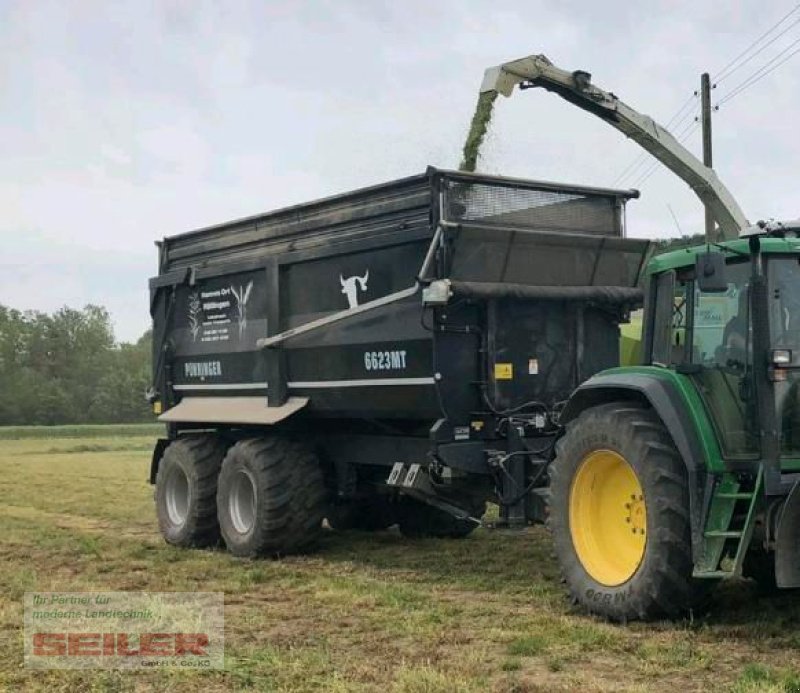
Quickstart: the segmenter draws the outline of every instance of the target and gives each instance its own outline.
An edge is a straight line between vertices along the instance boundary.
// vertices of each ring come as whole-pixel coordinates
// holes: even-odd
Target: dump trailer
[[[463,537],[478,525],[488,502],[500,505],[501,522],[513,527],[544,520],[549,469],[566,402],[583,381],[619,363],[620,326],[643,301],[639,281],[649,243],[625,237],[625,204],[639,193],[430,169],[422,174],[322,200],[163,239],[159,244],[158,275],[150,280],[154,376],[150,399],[168,433],[155,447],[150,474],[161,532],[169,543],[184,547],[214,545],[220,540],[237,556],[276,556],[309,549],[318,537],[325,517],[333,528],[381,529],[397,523],[405,536]]]

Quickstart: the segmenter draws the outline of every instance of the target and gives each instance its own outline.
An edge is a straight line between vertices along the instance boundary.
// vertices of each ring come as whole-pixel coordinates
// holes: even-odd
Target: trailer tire
[[[218,475],[226,447],[222,440],[212,435],[184,435],[168,445],[160,461],[156,478],[155,500],[160,532],[168,544],[184,547],[206,547],[218,543],[220,535],[217,519],[216,499]]]
[[[264,437],[239,441],[230,448],[222,464],[217,495],[217,504],[220,530],[228,550],[234,555],[242,557],[270,556],[275,557],[309,550],[319,538],[325,511],[326,494],[321,466],[316,455],[303,444],[279,437]]]
[[[616,621],[678,616],[700,606],[709,582],[692,579],[693,567],[687,474],[682,459],[663,423],[652,410],[624,401],[588,408],[566,426],[566,432],[557,445],[557,455],[551,466],[548,522],[560,568],[573,601],[590,611]]]
[[[403,498],[398,507],[398,522],[400,531],[403,536],[410,538],[464,538],[473,532],[478,526],[474,521],[459,519],[442,510],[421,501],[411,498]],[[470,516],[479,519],[486,513],[486,504],[482,502],[473,504],[470,510]]]
[[[340,531],[352,530],[367,531],[382,531],[397,523],[395,508],[384,498],[379,496],[354,501],[343,505],[331,505],[328,510],[327,519],[331,528]]]

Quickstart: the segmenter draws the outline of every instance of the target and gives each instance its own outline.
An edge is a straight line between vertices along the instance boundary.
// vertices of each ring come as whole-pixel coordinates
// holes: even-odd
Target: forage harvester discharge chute
[[[640,113],[623,102],[615,95],[592,84],[590,73],[581,70],[569,71],[556,67],[545,55],[531,55],[486,70],[481,88],[481,93],[494,92],[509,97],[517,84],[521,89],[540,87],[555,93],[567,101],[605,121],[635,142],[688,184],[711,213],[719,227],[720,240],[736,239],[750,224],[733,196],[713,170],[705,165],[690,152],[665,128],[646,115]]]

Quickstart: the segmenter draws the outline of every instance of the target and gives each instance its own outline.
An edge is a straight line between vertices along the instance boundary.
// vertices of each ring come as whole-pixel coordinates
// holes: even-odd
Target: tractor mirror
[[[695,265],[695,274],[698,287],[700,291],[710,293],[725,293],[728,289],[728,284],[726,274],[725,254],[720,252],[708,252],[697,255]]]

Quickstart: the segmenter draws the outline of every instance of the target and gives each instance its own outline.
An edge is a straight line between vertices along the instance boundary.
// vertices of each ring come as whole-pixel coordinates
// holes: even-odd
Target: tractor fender
[[[559,418],[561,425],[575,419],[583,410],[609,402],[629,400],[650,405],[660,418],[673,440],[686,468],[689,483],[690,511],[693,550],[697,561],[703,546],[703,515],[706,475],[706,460],[698,431],[681,395],[670,382],[644,374],[602,373],[592,377],[581,385],[572,395]]]
[[[800,588],[800,481],[797,481],[789,494],[781,512],[775,539],[775,575],[776,583],[779,588]]]

